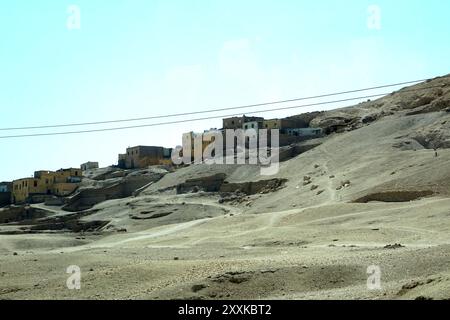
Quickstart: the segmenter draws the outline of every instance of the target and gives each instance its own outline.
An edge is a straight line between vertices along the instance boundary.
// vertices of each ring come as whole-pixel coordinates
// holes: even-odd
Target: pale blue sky
[[[10,1],[0,0],[0,128],[21,126],[117,119],[201,110],[313,95],[328,92],[424,78],[450,73],[450,25],[448,17],[450,1],[391,0],[375,1],[354,0],[338,1],[185,0],[171,1],[134,0]],[[86,161],[99,161],[103,167],[117,162],[117,155],[127,147],[140,144],[172,147],[180,143],[182,132],[195,131],[221,126],[221,119],[168,126],[79,135],[10,139],[0,139],[0,181],[30,176],[35,170],[77,166]],[[81,9],[81,30],[67,29],[68,8],[72,3]],[[369,29],[367,23],[369,5],[377,5],[381,10],[380,29]],[[299,113],[310,108],[263,115],[278,117]],[[39,132],[32,131],[0,131],[0,136],[14,134]],[[63,129],[49,129],[44,132],[59,131]]]

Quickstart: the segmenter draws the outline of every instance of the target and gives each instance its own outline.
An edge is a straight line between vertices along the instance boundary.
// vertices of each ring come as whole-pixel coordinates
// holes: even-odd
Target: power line
[[[16,135],[0,136],[0,139],[19,138],[29,137],[50,136],[63,135],[87,133],[101,132],[122,130],[140,128],[157,126],[190,122],[214,119],[232,117],[241,115],[241,113],[237,114],[230,114],[217,116],[213,116],[189,119],[179,120],[164,122],[129,126],[108,128],[73,131],[42,133],[28,134]],[[357,97],[338,100],[328,101],[309,104],[276,108],[246,112],[246,114],[253,114],[292,109],[315,106],[359,100],[391,95],[391,92],[387,93]],[[414,92],[434,88],[441,87],[440,85],[438,86],[433,86],[415,89],[408,89],[402,91],[404,92]]]
[[[65,127],[82,126],[128,122],[148,120],[183,116],[200,114],[241,109],[277,104],[300,101],[334,96],[379,89],[403,85],[417,83],[426,81],[431,79],[424,79],[420,80],[416,80],[384,85],[365,88],[325,94],[314,96],[305,97],[283,100],[262,103],[238,106],[235,107],[221,108],[190,112],[145,117],[111,120],[106,121],[84,122],[79,123],[57,124],[51,125],[29,126],[20,127],[0,128],[0,131],[25,130],[38,129],[58,128]]]

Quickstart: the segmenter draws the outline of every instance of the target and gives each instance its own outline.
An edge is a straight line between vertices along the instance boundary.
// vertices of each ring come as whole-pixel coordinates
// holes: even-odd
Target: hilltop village
[[[11,182],[0,182],[0,206],[15,204],[49,202],[57,198],[70,196],[76,192],[83,178],[83,174],[87,171],[100,168],[98,162],[87,162],[82,164],[77,168],[60,169],[56,171],[41,170],[35,172],[33,177],[20,178]],[[230,129],[234,130],[241,129],[245,131],[251,129],[256,130],[265,129],[269,130],[279,129],[279,146],[283,147],[298,142],[320,137],[324,134],[322,128],[310,128],[310,121],[321,112],[314,112],[281,119],[264,119],[263,117],[249,116],[232,117],[223,119],[223,128],[206,130],[204,132],[217,131],[225,135],[225,130]],[[125,153],[118,155],[117,167],[121,169],[142,169],[158,165],[172,166],[172,149],[158,146],[136,146],[127,148]],[[202,134],[190,132],[186,134],[192,139],[192,147],[195,138]],[[204,142],[202,146],[203,150],[212,142]]]

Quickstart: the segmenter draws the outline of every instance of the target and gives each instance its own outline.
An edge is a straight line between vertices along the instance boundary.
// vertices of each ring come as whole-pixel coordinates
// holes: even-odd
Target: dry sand
[[[330,135],[322,145],[281,164],[280,171],[275,177],[288,179],[285,187],[274,192],[247,196],[238,203],[219,203],[219,194],[202,192],[178,195],[170,188],[187,179],[222,172],[226,174],[229,182],[257,181],[266,178],[259,176],[259,168],[251,166],[191,166],[167,174],[136,197],[106,201],[95,206],[81,221],[109,221],[100,231],[79,233],[56,231],[31,234],[20,234],[21,225],[0,225],[0,232],[16,230],[17,234],[0,234],[0,299],[303,299],[450,299],[450,149],[440,148],[437,155],[426,143],[411,139],[419,133],[425,136],[438,133],[441,142],[446,140],[450,124],[450,114],[444,111],[407,115],[400,110],[355,130]],[[71,264],[81,267],[81,290],[70,290],[66,287],[67,269]],[[367,286],[367,268],[373,265],[380,267],[381,289],[372,291]],[[395,95],[386,98],[384,106],[366,106],[365,113],[372,108],[390,108],[399,98]],[[68,215],[57,207],[48,207],[52,215]],[[448,85],[440,95],[448,96]],[[304,186],[305,176],[312,181]]]

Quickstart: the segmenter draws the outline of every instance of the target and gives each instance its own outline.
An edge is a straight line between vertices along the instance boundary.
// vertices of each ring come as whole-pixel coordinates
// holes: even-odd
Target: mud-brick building
[[[283,129],[279,132],[290,136],[307,137],[319,137],[323,135],[323,132],[321,128],[290,128],[286,129]]]
[[[223,124],[223,129],[243,129],[245,123],[252,122],[262,123],[264,119],[265,118],[259,117],[249,117],[244,115],[241,117],[235,117],[225,118],[222,120]]]
[[[0,182],[0,207],[3,206],[10,204],[11,200],[11,195],[12,183],[10,182]]]
[[[36,195],[51,195],[51,192],[53,183],[47,182],[47,185],[44,180],[33,178],[21,178],[23,179],[13,180],[13,187],[11,199],[11,203],[23,203],[29,201],[31,196]]]
[[[263,127],[261,128],[268,129],[278,129],[280,130],[290,128],[304,128],[308,127],[308,124],[304,121],[300,119],[289,119],[285,118],[283,119],[268,119],[263,121]]]
[[[81,170],[84,171],[95,169],[98,169],[99,167],[99,163],[97,162],[93,162],[89,161],[89,162],[84,163],[80,165]]]
[[[136,146],[127,148],[126,153],[124,154],[119,154],[118,165],[120,168],[129,169],[133,169],[146,168],[149,166],[154,165],[171,164],[171,155],[172,149],[156,146]]]
[[[33,197],[42,197],[47,195],[66,196],[72,193],[77,189],[82,178],[82,174],[81,169],[73,168],[61,169],[55,172],[53,171],[45,171],[43,170],[35,172],[33,177],[14,180],[12,184],[11,199],[11,203],[16,203],[33,202]]]
[[[82,179],[82,170],[77,168],[71,168],[67,169],[61,169],[55,172],[55,177],[53,186],[52,190],[52,194],[58,196],[66,196],[72,194],[78,187]]]

